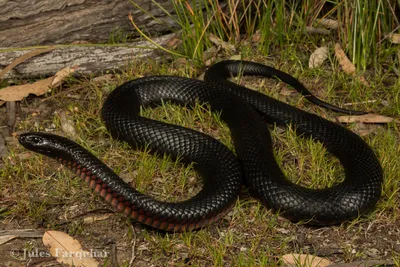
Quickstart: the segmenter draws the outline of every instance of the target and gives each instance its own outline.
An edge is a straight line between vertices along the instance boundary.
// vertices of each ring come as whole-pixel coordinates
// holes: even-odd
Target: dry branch
[[[78,65],[77,73],[82,74],[96,74],[101,73],[107,70],[112,70],[126,65],[133,60],[143,60],[147,59],[155,61],[168,57],[169,55],[156,49],[154,45],[147,41],[139,41],[131,44],[122,45],[83,45],[61,46],[55,46],[55,49],[45,54],[41,54],[22,63],[17,66],[6,75],[6,77],[32,77],[53,75],[58,71],[66,67]],[[0,71],[7,66],[14,60],[22,55],[36,49],[0,49]],[[175,34],[170,34],[155,38],[152,40],[163,47],[171,38],[175,37]]]

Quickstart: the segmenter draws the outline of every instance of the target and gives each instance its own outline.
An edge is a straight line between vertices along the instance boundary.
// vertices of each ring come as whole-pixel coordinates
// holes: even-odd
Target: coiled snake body
[[[205,82],[186,78],[170,76],[156,76],[137,79],[121,85],[109,95],[102,108],[102,117],[108,129],[114,137],[127,142],[134,148],[147,149],[158,154],[166,153],[173,158],[181,158],[184,163],[195,162],[194,166],[203,179],[203,189],[191,199],[177,203],[168,203],[156,200],[139,192],[128,185],[108,167],[82,147],[63,137],[42,133],[25,133],[20,136],[20,143],[26,148],[59,160],[79,175],[98,193],[118,210],[140,222],[162,230],[177,231],[196,229],[216,220],[229,210],[235,202],[243,182],[258,199],[269,208],[294,221],[306,220],[310,224],[323,225],[334,224],[353,219],[373,208],[380,197],[382,184],[382,170],[376,155],[359,136],[345,128],[332,122],[231,82],[226,79],[237,74],[276,77],[292,86],[314,103],[341,112],[349,112],[328,104],[312,96],[299,81],[287,74],[257,63],[242,61],[223,61],[212,66],[205,75]],[[345,180],[334,187],[323,189],[312,189],[301,187],[287,180],[274,158],[269,131],[266,122],[281,126],[292,125],[298,135],[308,136],[323,143],[327,150],[339,159],[345,170]],[[212,110],[221,113],[222,120],[226,122],[231,131],[237,158],[228,148],[209,136],[189,129],[145,118],[139,115],[140,107],[158,105],[163,101],[170,101],[177,104],[192,106],[196,101],[209,104]]]

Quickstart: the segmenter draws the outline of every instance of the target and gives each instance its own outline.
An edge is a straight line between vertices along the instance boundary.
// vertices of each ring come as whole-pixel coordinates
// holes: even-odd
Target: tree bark
[[[62,46],[56,46],[54,50],[44,54],[39,55],[29,59],[13,68],[10,72],[6,74],[5,78],[18,77],[33,77],[53,75],[58,71],[66,67],[79,66],[75,73],[82,74],[98,74],[109,70],[113,70],[127,65],[134,60],[142,60],[147,59],[157,61],[170,57],[168,53],[158,50],[154,45],[147,41],[138,41],[138,42],[122,45],[84,45]],[[33,50],[33,49],[16,49],[0,50],[0,71],[7,66],[17,58]],[[164,47],[171,39],[175,37],[175,34],[170,34],[159,37],[153,38],[154,42]]]
[[[127,17],[131,12],[136,24],[147,33],[151,35],[158,35],[168,32],[177,27],[172,18],[168,16],[164,11],[151,0],[133,0],[136,4],[149,13],[147,14],[138,8],[128,0],[0,0],[0,47],[23,47],[37,45],[68,44],[77,41],[87,41],[93,43],[107,42],[113,34],[123,38],[128,35],[133,36],[138,36]],[[173,5],[171,0],[156,0],[168,12],[173,13]],[[152,16],[158,19],[156,21]]]

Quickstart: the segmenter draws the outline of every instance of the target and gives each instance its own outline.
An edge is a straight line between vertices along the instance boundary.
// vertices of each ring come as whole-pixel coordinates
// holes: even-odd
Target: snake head
[[[65,144],[71,141],[63,137],[51,134],[38,132],[29,132],[19,135],[19,143],[27,149],[44,155],[52,158],[56,158],[61,156],[65,156]]]

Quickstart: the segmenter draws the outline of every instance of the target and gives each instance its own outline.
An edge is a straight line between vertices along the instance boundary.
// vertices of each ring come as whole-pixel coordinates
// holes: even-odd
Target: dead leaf
[[[287,88],[289,87],[284,86],[280,91],[279,93],[282,95],[286,96],[290,96],[291,95],[296,94],[294,90],[292,89]]]
[[[375,129],[372,128],[368,129],[360,129],[355,131],[358,135],[363,137],[368,135],[374,132],[375,131],[377,130]]]
[[[0,100],[7,101],[19,101],[30,94],[34,94],[38,96],[43,94],[49,91],[50,90],[49,86],[52,82],[53,81],[53,77],[49,77],[51,78],[44,79],[31,84],[28,84],[13,86],[6,87],[2,89],[0,89]]]
[[[331,32],[329,30],[321,28],[317,28],[308,26],[309,27],[306,27],[305,31],[310,34],[320,34],[327,35]]]
[[[345,53],[343,49],[341,48],[340,44],[336,43],[335,46],[335,55],[344,72],[345,72],[352,75],[355,74],[356,70],[355,66],[352,63],[348,58]]]
[[[209,48],[203,53],[203,62],[205,62],[205,66],[211,66],[215,61],[217,57],[218,51],[219,53],[220,48],[218,48],[214,46],[213,46]]]
[[[306,254],[287,254],[283,256],[282,257],[285,266],[301,266],[318,267],[322,267],[329,266],[327,265],[334,263],[326,259],[315,256]]]
[[[50,254],[60,263],[67,264],[70,266],[83,266],[88,267],[95,266],[99,266],[99,262],[92,256],[91,251],[84,251],[78,241],[67,234],[59,231],[47,231],[43,236],[43,242],[45,246],[49,248]]]
[[[20,64],[27,60],[40,54],[46,53],[51,51],[55,49],[55,47],[49,47],[51,48],[41,49],[37,49],[27,53],[17,58],[10,64],[6,67],[0,72],[0,79],[8,72],[15,67]]]
[[[75,138],[76,134],[76,131],[74,123],[70,118],[68,118],[66,113],[64,112],[63,111],[60,115],[61,130],[68,136],[74,138]]]
[[[186,65],[187,67],[188,61],[186,58],[180,58],[176,60],[171,64],[173,64],[172,67],[175,68],[184,68]]]
[[[374,132],[376,132],[377,129],[379,129],[379,125],[375,124],[371,124],[363,123],[359,122],[361,123],[354,123],[352,127],[352,131],[356,133],[361,136],[366,136]]]
[[[335,46],[335,55],[344,72],[353,76],[354,77],[356,77],[356,68],[353,63],[349,60],[344,51],[341,47],[339,43],[336,43]],[[360,82],[362,82],[364,85],[369,86],[369,85],[363,76],[360,76],[356,78],[358,78]]]
[[[357,78],[361,81],[360,82],[367,86],[369,86],[369,83],[365,80],[364,76],[360,76]]]
[[[235,46],[224,41],[218,38],[214,35],[210,33],[209,36],[209,40],[214,44],[221,47],[225,50],[229,52],[236,52],[236,50]]]
[[[261,32],[262,31],[258,30],[252,35],[251,40],[253,43],[259,43],[261,39]]]
[[[169,49],[178,49],[176,48],[182,44],[182,40],[176,36],[175,36],[171,38],[166,42],[165,47]]]
[[[110,82],[112,80],[113,76],[112,74],[107,74],[93,78],[93,81],[97,83],[103,83]]]
[[[366,115],[350,116],[338,116],[337,118],[339,122],[344,123],[349,123],[360,122],[365,123],[384,124],[392,122],[400,123],[400,121],[396,119],[390,117],[374,114],[364,114]]]
[[[326,28],[333,29],[337,29],[338,27],[338,22],[337,20],[329,19],[321,19],[320,21],[319,19],[318,25],[321,26],[322,26]]]
[[[75,66],[71,67],[67,67],[57,72],[54,76],[54,78],[50,86],[52,88],[54,88],[60,85],[61,85],[61,83],[75,71],[78,67],[76,64]]]
[[[49,91],[53,87],[57,86],[69,75],[76,70],[76,66],[72,67],[68,67],[57,72],[56,75],[43,80],[40,80],[34,83],[30,84],[26,84],[6,87],[0,90],[0,100],[7,101],[19,101],[30,94],[34,94],[38,96],[42,95]]]
[[[309,61],[309,68],[313,68],[321,66],[326,59],[328,58],[329,54],[329,50],[327,46],[323,46],[316,49],[311,55]]]
[[[394,33],[392,33],[388,35],[388,39],[389,39],[391,43],[398,44],[400,43],[400,34]]]

